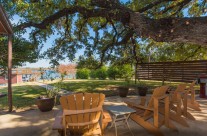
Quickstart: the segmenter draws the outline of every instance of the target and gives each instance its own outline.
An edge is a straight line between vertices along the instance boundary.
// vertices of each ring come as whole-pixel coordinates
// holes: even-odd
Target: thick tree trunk
[[[203,17],[183,18],[171,18],[155,19],[151,19],[146,17],[139,13],[132,13],[134,12],[130,13],[130,17],[129,26],[132,27],[139,36],[146,38],[150,37],[151,38],[158,42],[181,42],[198,44],[202,45],[207,46],[207,17]]]

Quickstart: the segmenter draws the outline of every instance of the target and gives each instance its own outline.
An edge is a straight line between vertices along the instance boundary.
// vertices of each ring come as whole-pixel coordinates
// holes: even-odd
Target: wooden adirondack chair
[[[176,88],[177,89],[173,91],[169,91],[170,101],[170,110],[169,116],[171,120],[175,121],[180,124],[186,127],[190,127],[189,126],[186,120],[182,117],[181,118],[182,114],[186,115],[187,109],[186,101],[182,99],[186,97],[187,92],[185,92],[186,84],[181,84]],[[164,113],[164,108],[159,110],[161,111],[159,112]],[[172,109],[173,112],[171,112]],[[184,108],[181,107],[183,106]]]
[[[172,124],[170,123],[169,118],[169,96],[165,94],[169,86],[163,86],[155,89],[150,99],[148,104],[146,106],[142,103],[146,100],[141,100],[141,105],[138,105],[132,102],[126,101],[127,105],[136,110],[138,112],[131,114],[130,118],[137,123],[146,129],[151,133],[157,136],[163,136],[162,132],[158,129],[163,125],[164,125],[169,128],[176,130],[176,127]],[[160,104],[163,106],[163,102],[164,103],[164,117],[159,114],[159,110]],[[149,119],[153,118],[153,123],[151,123]]]
[[[195,91],[194,87],[196,82],[196,80],[194,81],[189,85],[188,92],[187,106],[195,110],[200,111],[201,111],[199,103],[195,100]]]
[[[63,123],[65,136],[67,131],[69,131],[70,135],[102,135],[101,125],[102,123],[102,111],[103,113],[102,106],[105,98],[105,94],[91,93],[77,93],[79,94],[74,94],[66,96],[62,96],[60,99],[60,102],[62,106],[63,110]]]
[[[169,93],[170,99],[170,111],[169,116],[171,120],[175,121],[180,124],[184,126],[185,127],[189,127],[188,123],[187,122],[182,116],[182,115],[192,120],[196,120],[195,119],[188,111],[187,113],[187,99],[188,91],[184,89],[186,89],[186,84],[181,84],[179,85],[178,86],[175,91],[170,91],[170,95]],[[164,114],[164,108],[161,108],[160,111],[160,113]]]

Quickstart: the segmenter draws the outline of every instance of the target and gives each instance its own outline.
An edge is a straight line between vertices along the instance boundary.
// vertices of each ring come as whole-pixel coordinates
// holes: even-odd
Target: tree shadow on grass
[[[14,109],[17,109],[28,108],[35,104],[35,99],[40,95],[46,94],[45,93],[45,89],[37,85],[20,85],[18,86],[13,86],[12,92],[13,98],[13,103]],[[8,102],[7,97],[3,97],[5,98],[0,98],[0,110],[4,109],[8,109]],[[1,92],[6,93],[7,93],[7,88],[2,88],[4,89],[0,89]]]

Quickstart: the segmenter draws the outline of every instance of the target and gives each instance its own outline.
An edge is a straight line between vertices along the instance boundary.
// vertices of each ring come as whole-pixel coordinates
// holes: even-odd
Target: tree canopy
[[[29,62],[31,63],[36,62],[37,59],[39,55],[39,50],[32,43],[25,39],[20,37],[14,37],[13,42],[13,66],[14,68],[20,66],[22,66],[25,62]],[[7,45],[8,43],[7,38],[3,37],[1,37],[0,40],[0,47],[1,51],[0,56],[0,70],[1,68],[0,74],[5,74],[5,73],[7,69],[8,57]]]
[[[101,66],[105,60],[114,60],[133,51],[128,46],[135,45],[139,45],[143,40],[147,40],[149,39],[158,42],[171,42],[173,47],[177,43],[181,44],[186,43],[191,49],[191,44],[200,48],[207,45],[207,4],[206,0],[6,0],[8,1],[0,0],[2,4],[6,9],[10,18],[17,15],[21,18],[19,23],[14,28],[16,34],[24,34],[29,27],[31,29],[30,38],[31,42],[39,48],[42,46],[42,42],[47,40],[50,36],[55,35],[56,37],[53,46],[45,52],[44,56],[52,60],[52,63],[57,64],[59,60],[66,58],[73,60],[78,49],[85,49],[84,55],[89,56],[98,55]]]

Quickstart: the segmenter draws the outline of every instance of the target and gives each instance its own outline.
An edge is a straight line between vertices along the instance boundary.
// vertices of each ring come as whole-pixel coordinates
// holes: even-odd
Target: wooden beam
[[[12,35],[9,35],[8,38],[8,100],[9,112],[11,112],[13,108],[12,99]]]
[[[4,31],[0,31],[0,34],[13,34],[12,26],[6,13],[3,7],[2,6],[1,4],[0,6],[0,19],[2,26],[3,28],[4,26]]]

